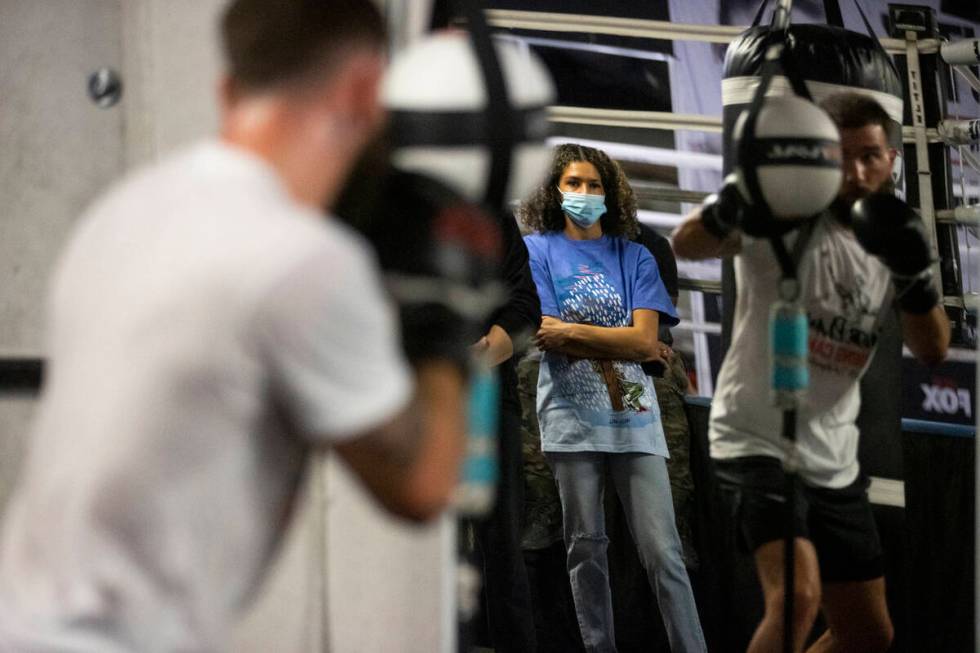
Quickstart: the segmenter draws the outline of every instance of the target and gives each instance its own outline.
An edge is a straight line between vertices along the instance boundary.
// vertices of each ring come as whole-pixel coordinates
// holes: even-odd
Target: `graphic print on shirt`
[[[572,398],[582,407],[598,410],[645,412],[652,406],[652,399],[645,390],[642,370],[638,363],[605,359],[577,359],[566,357],[557,362],[554,377],[558,382],[557,393],[561,396]],[[602,265],[595,262],[580,264],[573,275],[554,281],[562,320],[605,327],[617,327],[628,326],[630,322],[623,299],[614,284],[609,281]]]
[[[829,247],[825,244],[818,253],[818,264],[827,271],[831,283],[819,299],[819,310],[812,308],[809,312],[809,361],[814,366],[852,378],[857,378],[868,362],[877,342],[881,328],[878,322],[878,310],[870,294],[869,280],[860,271],[855,271],[850,279],[842,278]]]

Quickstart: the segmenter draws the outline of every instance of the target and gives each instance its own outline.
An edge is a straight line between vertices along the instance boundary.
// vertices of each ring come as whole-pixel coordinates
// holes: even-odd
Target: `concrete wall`
[[[100,110],[87,97],[86,84],[89,73],[103,66],[119,67],[121,60],[120,4],[118,0],[0,0],[0,117],[0,259],[0,355],[37,356],[41,351],[42,300],[52,263],[81,208],[122,169],[122,119],[119,109]]]
[[[0,183],[0,323],[0,357],[43,357],[43,294],[53,262],[80,211],[121,172],[158,159],[174,149],[217,130],[215,87],[220,67],[215,22],[223,0],[0,0]],[[339,465],[321,460],[315,465],[295,523],[257,599],[235,633],[233,651],[322,651],[328,641],[333,651],[449,651],[452,647],[450,560],[454,549],[449,522],[421,529],[394,522],[380,512]],[[0,393],[0,507],[6,501],[22,458],[35,401],[30,397]],[[112,109],[98,109],[86,96],[87,74],[104,65],[121,71],[125,87],[122,102]]]
[[[20,465],[24,455],[27,441],[25,434],[34,411],[35,403],[33,397],[22,395],[7,395],[0,393],[0,510],[2,510],[15,484]]]
[[[81,208],[122,169],[122,119],[119,110],[100,110],[87,98],[87,75],[103,66],[119,68],[121,57],[120,9],[118,0],[44,0],[0,0],[0,199],[0,330],[0,356],[39,356],[43,349],[43,299],[51,267]],[[33,411],[33,401],[23,396],[0,396],[0,507],[5,503],[21,460],[25,433]]]
[[[448,518],[425,528],[396,522],[386,515],[361,490],[343,465],[329,456],[317,458],[291,534],[257,600],[236,630],[232,650],[242,653],[264,653],[270,651],[306,651],[436,653],[454,651],[454,577],[449,563],[455,550],[454,525]]]
[[[217,131],[218,117],[215,90],[220,71],[217,19],[224,4],[223,0],[123,0],[122,7],[123,69],[129,88],[123,108],[126,134],[124,149],[126,165],[131,167],[152,161],[180,146]]]

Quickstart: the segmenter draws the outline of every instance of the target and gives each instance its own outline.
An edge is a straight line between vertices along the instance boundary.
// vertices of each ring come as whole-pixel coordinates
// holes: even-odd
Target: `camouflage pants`
[[[690,462],[690,429],[685,411],[684,398],[688,385],[688,379],[684,363],[680,355],[675,352],[662,378],[653,378],[661,414],[662,424],[670,457],[667,462],[676,523],[683,547],[685,564],[690,568],[697,568],[698,562],[692,528],[695,506],[695,490]]]
[[[530,354],[517,364],[518,388],[522,411],[521,430],[525,488],[524,527],[521,540],[522,548],[526,550],[544,549],[562,539],[562,511],[555,478],[541,450],[540,435],[536,412],[536,391],[540,361],[539,355]]]

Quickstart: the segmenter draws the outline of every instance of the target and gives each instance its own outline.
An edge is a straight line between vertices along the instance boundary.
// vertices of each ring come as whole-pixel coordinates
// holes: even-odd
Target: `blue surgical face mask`
[[[588,228],[600,219],[607,211],[604,201],[604,195],[569,192],[563,192],[559,189],[563,199],[561,205],[562,209],[574,223],[583,228]]]

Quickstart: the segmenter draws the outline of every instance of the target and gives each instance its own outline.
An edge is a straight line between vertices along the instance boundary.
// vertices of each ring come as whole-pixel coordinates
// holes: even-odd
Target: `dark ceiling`
[[[972,21],[980,22],[980,0],[942,0],[941,6],[941,10],[946,13],[957,16],[964,19]]]

